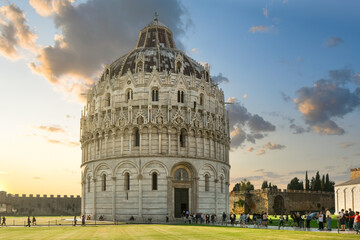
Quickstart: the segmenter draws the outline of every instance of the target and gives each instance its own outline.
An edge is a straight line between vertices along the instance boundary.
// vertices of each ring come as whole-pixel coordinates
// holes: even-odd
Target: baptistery
[[[171,30],[156,18],[140,31],[136,47],[130,52],[105,66],[100,78],[87,94],[87,101],[81,116],[81,139],[82,159],[81,163],[82,183],[82,214],[93,219],[117,220],[121,221],[132,219],[139,221],[150,219],[157,221],[174,220],[181,217],[183,212],[221,215],[229,212],[229,149],[230,145],[229,120],[226,114],[223,91],[215,84],[210,75],[210,69],[208,65],[203,66],[176,48]]]

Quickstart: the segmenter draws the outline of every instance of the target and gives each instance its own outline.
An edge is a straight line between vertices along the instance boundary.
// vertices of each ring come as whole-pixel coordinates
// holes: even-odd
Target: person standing
[[[29,215],[27,221],[27,226],[30,227],[31,225],[31,220]]]
[[[308,212],[307,213],[305,216],[306,218],[306,227],[309,231],[310,228],[311,216],[310,214],[312,213]]]
[[[85,215],[82,215],[81,219],[82,221],[82,225],[85,226]]]
[[[353,230],[354,220],[355,213],[354,212],[350,207],[349,209],[349,229],[352,230]]]
[[[77,223],[77,219],[75,215],[74,217],[74,225],[75,227]]]
[[[339,219],[341,227],[341,231],[345,231],[345,222],[344,209],[341,209],[341,213],[340,211],[338,218],[339,216]]]
[[[356,211],[356,213],[354,217],[354,225],[353,227],[356,232],[359,233],[359,228],[360,216],[358,211]]]
[[[330,231],[331,231],[331,213],[326,207],[326,214],[325,212],[327,226],[327,230]]]
[[[322,211],[321,210],[318,216],[319,228],[319,230],[323,230],[324,228],[324,224],[323,226],[324,220],[324,216]]]
[[[33,216],[32,221],[33,226],[34,225],[38,225],[36,224],[36,220],[35,216]]]

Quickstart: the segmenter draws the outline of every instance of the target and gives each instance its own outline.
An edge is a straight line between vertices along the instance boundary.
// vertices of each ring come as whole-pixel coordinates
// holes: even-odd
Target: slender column
[[[129,154],[131,154],[132,150],[132,134],[129,134],[129,144],[128,142],[129,146]]]
[[[195,142],[195,157],[199,156],[198,155],[198,151],[197,140],[197,134],[196,132],[194,136]]]
[[[215,197],[214,201],[215,199],[215,205],[214,203],[215,207],[215,215],[216,213],[219,217],[220,214],[218,214],[217,198],[217,187],[218,179],[216,179],[214,180],[214,184],[215,190],[214,188],[215,192]]]
[[[170,219],[170,220],[174,220],[174,204],[173,193],[172,188],[173,190],[172,183],[172,177],[168,176],[167,177],[167,213]]]
[[[143,192],[142,189],[142,181],[143,177],[140,173],[138,176],[139,186],[139,199],[138,214],[139,219],[143,218],[142,217],[142,199],[143,201],[142,192]]]
[[[124,138],[124,134],[122,132],[121,137],[121,150],[120,154],[123,155],[123,144],[124,140],[123,142]]]
[[[158,150],[159,154],[161,154],[161,149],[162,143],[161,145],[162,141],[162,133],[160,129],[158,140],[159,138],[159,142],[158,146],[159,152]]]
[[[189,152],[189,146],[190,144],[189,139],[190,141],[189,132],[186,136],[185,146],[186,144],[185,148],[186,146],[186,155],[189,156],[190,155]]]
[[[168,131],[168,153],[170,156],[171,152],[171,133],[172,132]]]
[[[211,149],[211,145],[212,139],[210,136],[209,141],[209,158],[211,158],[211,151],[212,153]]]
[[[98,158],[99,160],[102,156],[102,140],[101,135],[99,139],[98,138],[99,144],[99,150],[98,148],[99,152]]]
[[[217,143],[215,137],[214,140],[214,159],[217,159]]]
[[[112,210],[113,220],[116,221],[116,177],[113,176],[112,179]]]
[[[108,146],[107,148],[108,142],[108,134],[106,134],[105,137],[105,152],[104,157],[106,158],[108,155]]]
[[[112,149],[112,156],[115,156],[115,152],[116,140],[116,135],[115,131],[112,135],[112,146],[113,144]]]
[[[153,130],[149,129],[149,134],[148,132],[149,136],[149,154],[153,153],[152,152],[152,139],[151,141],[152,137],[151,139],[152,131]]]
[[[95,220],[96,218],[96,178],[94,178],[93,181],[93,190],[94,188],[93,193],[93,215]]]
[[[179,156],[180,152],[180,133],[177,133],[177,153]]]
[[[205,157],[205,144],[206,140],[205,142],[205,136],[204,135],[202,136],[203,142],[203,157]]]
[[[142,133],[139,129],[139,154],[141,154],[142,150]]]
[[[81,204],[81,215],[85,215],[85,195],[86,181],[83,180],[81,183],[82,187],[82,191]]]

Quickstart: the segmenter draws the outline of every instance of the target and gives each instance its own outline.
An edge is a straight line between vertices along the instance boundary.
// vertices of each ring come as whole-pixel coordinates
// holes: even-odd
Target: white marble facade
[[[103,215],[106,220],[128,220],[132,215],[137,219],[150,218],[164,222],[167,215],[171,221],[178,217],[181,211],[188,210],[192,213],[207,213],[220,215],[224,212],[229,213],[229,149],[230,145],[229,128],[229,120],[225,112],[224,94],[211,79],[208,66],[202,66],[176,48],[171,31],[156,19],[140,31],[137,46],[134,50],[105,67],[104,72],[96,84],[87,94],[87,103],[81,116],[82,180],[82,214],[91,215],[93,219]]]
[[[360,172],[360,168],[356,169],[355,167],[355,169],[351,169],[351,178],[349,181],[339,184],[335,185],[335,212],[337,213],[341,211],[341,209],[347,210],[350,208],[356,211],[360,211],[360,176],[353,173],[358,173]]]

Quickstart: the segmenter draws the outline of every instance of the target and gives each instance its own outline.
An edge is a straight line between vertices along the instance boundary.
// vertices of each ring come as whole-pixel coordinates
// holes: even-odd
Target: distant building
[[[127,220],[132,216],[137,220],[150,219],[164,221],[168,216],[170,220],[182,217],[182,212],[216,214],[229,213],[229,153],[230,145],[229,120],[225,112],[224,93],[210,77],[210,69],[208,65],[203,66],[176,48],[171,30],[156,19],[140,31],[138,41],[135,48],[127,54],[106,65],[100,79],[88,93],[86,106],[81,116],[82,180],[82,213],[97,219],[102,216],[107,220]]]
[[[259,189],[250,191],[230,192],[230,212],[238,214],[241,213],[251,213],[249,214],[265,212],[269,214],[283,214],[297,211],[301,212],[308,211],[315,211],[322,210],[326,208],[330,209],[334,209],[334,193],[332,192],[311,191],[301,190],[289,190]]]
[[[340,184],[336,185],[335,186],[335,206],[336,212],[342,211],[340,210],[342,209],[347,210],[350,208],[353,210],[360,211],[360,168],[353,168],[355,169],[350,169],[350,180]]]
[[[8,194],[4,191],[0,191],[0,215],[13,215],[26,216],[30,215],[41,216],[60,216],[58,215],[69,216],[80,215],[81,205],[81,200],[80,196],[66,195],[62,196],[58,195],[56,196],[52,195],[48,196],[46,195],[40,196],[39,194],[35,196],[31,194],[30,195]]]

